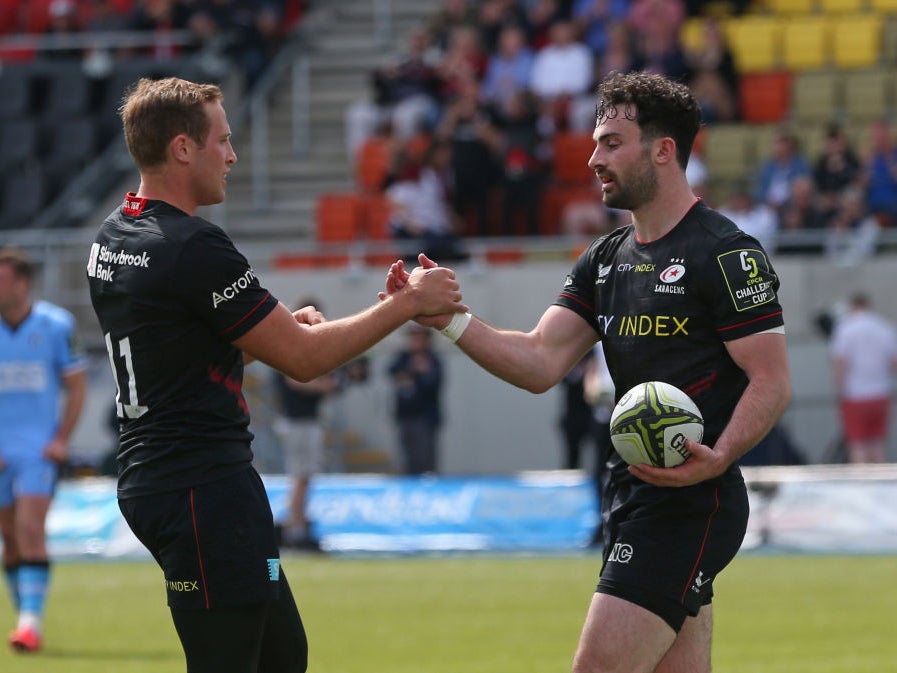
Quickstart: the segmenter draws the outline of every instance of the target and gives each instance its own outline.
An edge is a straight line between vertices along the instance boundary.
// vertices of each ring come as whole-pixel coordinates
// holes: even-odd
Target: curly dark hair
[[[596,125],[605,120],[615,118],[621,114],[627,119],[636,122],[640,129],[643,141],[650,141],[663,137],[671,137],[676,144],[677,161],[683,169],[686,167],[694,142],[701,125],[701,113],[700,106],[688,87],[660,75],[644,72],[610,73],[599,85],[597,92]]]

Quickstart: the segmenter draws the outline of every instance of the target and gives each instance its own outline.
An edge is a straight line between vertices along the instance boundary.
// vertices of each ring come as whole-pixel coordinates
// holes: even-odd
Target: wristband
[[[471,322],[472,315],[469,311],[464,313],[454,313],[448,325],[439,332],[455,343],[460,338]]]

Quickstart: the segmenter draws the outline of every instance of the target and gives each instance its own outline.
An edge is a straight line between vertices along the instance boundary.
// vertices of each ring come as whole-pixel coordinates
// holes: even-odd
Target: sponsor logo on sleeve
[[[253,269],[249,268],[240,276],[231,283],[223,288],[213,292],[211,297],[213,308],[217,308],[221,304],[236,298],[240,293],[250,287],[256,276]]]
[[[774,288],[775,276],[771,271],[767,258],[763,251],[756,249],[742,249],[724,253],[717,258],[735,309],[740,312],[774,301],[776,297]]]

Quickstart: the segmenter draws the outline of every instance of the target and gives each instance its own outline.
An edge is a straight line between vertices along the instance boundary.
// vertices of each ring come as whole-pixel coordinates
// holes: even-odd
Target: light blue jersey
[[[0,456],[19,456],[41,452],[43,448],[56,432],[58,425],[62,376],[86,367],[86,359],[77,342],[74,317],[67,311],[46,301],[36,301],[30,314],[15,330],[0,319]]]

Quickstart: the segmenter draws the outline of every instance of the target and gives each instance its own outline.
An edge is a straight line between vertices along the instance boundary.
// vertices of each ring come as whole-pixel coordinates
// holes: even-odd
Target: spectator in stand
[[[52,0],[48,7],[48,23],[45,31],[45,35],[61,38],[78,35],[81,31],[81,26],[78,14],[78,9],[75,0]],[[50,49],[45,52],[47,56],[56,59],[74,59],[82,57],[83,51],[80,47],[66,47],[68,48]]]
[[[860,263],[875,253],[880,234],[880,226],[878,220],[867,211],[861,188],[854,186],[842,192],[839,201],[839,207],[831,216],[825,242],[825,250],[829,257],[841,265],[852,265]]]
[[[840,125],[832,124],[827,128],[825,144],[822,152],[817,158],[813,173],[815,185],[818,193],[823,202],[823,207],[830,212],[836,211],[839,207],[840,196],[848,190],[856,186],[861,174],[859,161]]]
[[[612,72],[628,72],[633,69],[633,65],[635,61],[631,33],[623,21],[612,22],[608,29],[608,43],[605,52],[595,60],[595,78],[599,81],[605,78]]]
[[[882,227],[889,227],[897,224],[897,147],[894,143],[890,125],[886,120],[878,120],[870,126],[870,146],[863,167],[867,204],[869,212],[876,218]]]
[[[782,130],[775,135],[772,142],[771,154],[761,163],[757,172],[755,181],[754,196],[755,201],[764,203],[777,210],[781,208],[790,197],[794,178],[798,176],[811,176],[812,172],[800,149],[797,137],[789,132]]]
[[[506,27],[510,25],[526,26],[526,15],[521,5],[513,0],[482,0],[480,4],[478,24],[483,49],[490,55],[500,50],[501,35]]]
[[[777,208],[778,229],[783,232],[816,232],[815,237],[811,234],[794,239],[785,246],[784,242],[778,249],[782,252],[821,252],[825,229],[829,226],[830,214],[824,210],[816,192],[812,177],[807,174],[800,174],[791,179],[788,198]]]
[[[259,78],[273,57],[280,43],[283,14],[283,3],[278,0],[193,0],[190,5],[189,27],[205,44],[220,38],[224,43],[224,54],[245,73],[247,86],[251,87]]]
[[[597,60],[604,57],[610,45],[613,26],[625,20],[629,9],[629,0],[573,0],[571,11],[571,17],[582,42],[587,45]]]
[[[431,344],[431,329],[412,322],[407,329],[407,346],[396,354],[389,366],[388,372],[394,384],[394,415],[399,434],[400,446],[403,457],[403,472],[408,475],[438,474],[438,457],[437,436],[442,421],[441,394],[444,379],[442,362]]]
[[[511,104],[518,99],[519,94],[527,90],[531,75],[534,57],[532,50],[526,45],[526,34],[519,24],[508,24],[502,28],[498,43],[498,50],[490,56],[480,90],[480,99],[482,103],[495,109],[500,112],[506,112]]]
[[[486,230],[489,219],[490,198],[500,178],[499,168],[494,159],[493,149],[498,144],[497,131],[489,114],[479,106],[479,87],[474,79],[463,82],[463,87],[446,105],[436,133],[439,138],[450,142],[452,175],[454,179],[452,204],[454,211],[462,217],[465,232],[480,234]]]
[[[418,240],[422,249],[429,257],[430,251],[450,259],[458,259],[460,255],[456,231],[459,227],[456,215],[451,208],[449,196],[450,189],[452,148],[449,142],[437,139],[429,146],[420,162],[409,159],[400,165],[397,179],[385,190],[391,206],[390,229],[395,238]]]
[[[635,59],[632,70],[646,71],[664,75],[675,80],[681,80],[688,74],[684,54],[679,41],[679,32],[686,15],[684,3],[680,0],[635,0],[630,7],[626,22],[633,34],[635,49]]]
[[[160,36],[170,31],[187,29],[190,12],[190,8],[186,3],[179,0],[136,0],[127,22],[127,30],[153,32]],[[180,52],[180,47],[161,39],[145,52],[158,60],[166,60],[176,57]]]
[[[849,312],[835,322],[831,343],[836,393],[838,397],[848,461],[852,463],[886,463],[886,444],[897,362],[897,332],[891,323],[873,311],[868,296],[858,292],[851,299]]]
[[[528,29],[528,40],[531,47],[536,51],[540,51],[551,42],[551,30],[556,22],[570,19],[558,0],[523,0],[526,8],[526,21]]]
[[[502,174],[503,182],[502,234],[508,236],[518,232],[517,220],[522,218],[525,226],[523,234],[534,236],[539,233],[540,206],[547,177],[547,169],[550,150],[547,140],[539,131],[538,120],[538,106],[533,96],[527,91],[519,91],[497,117],[496,122],[498,133],[498,158],[503,168]]]
[[[475,28],[467,26],[460,26],[453,29],[449,39],[449,46],[444,52],[438,67],[442,84],[441,95],[444,100],[457,94],[470,83],[479,83],[484,75],[488,61],[488,56],[482,49],[480,41],[479,31]]]
[[[686,81],[701,106],[704,123],[723,122],[730,122],[738,118],[738,77],[733,56],[727,44],[722,26],[718,20],[711,18],[705,21],[701,49],[693,51],[686,51],[685,56],[688,72]]]
[[[594,124],[594,100],[589,88],[593,85],[594,66],[591,52],[586,45],[576,40],[573,23],[567,20],[560,20],[551,25],[550,42],[536,54],[529,87],[539,99],[543,119],[548,121],[557,132],[568,129],[589,130]]]
[[[441,7],[432,17],[425,27],[425,31],[431,44],[440,51],[448,49],[452,32],[458,27],[478,27],[479,14],[475,3],[470,0],[442,0]]]
[[[742,231],[758,240],[766,251],[772,253],[776,248],[778,229],[779,225],[777,213],[766,204],[754,202],[750,190],[741,186],[734,191],[720,209],[720,212],[734,222]]]
[[[406,51],[371,72],[374,100],[360,100],[349,105],[345,114],[347,151],[352,162],[358,150],[367,138],[385,127],[398,141],[404,141],[412,137],[423,128],[430,126],[438,116],[440,108],[440,92],[442,85],[427,33],[422,29],[416,29],[409,34]]]

